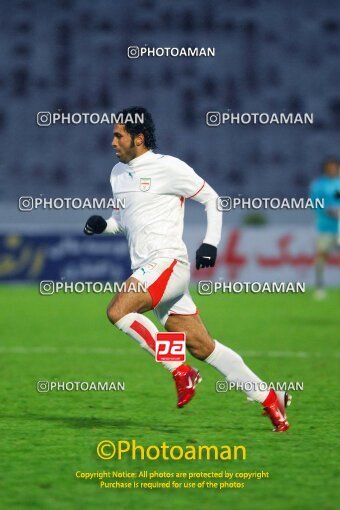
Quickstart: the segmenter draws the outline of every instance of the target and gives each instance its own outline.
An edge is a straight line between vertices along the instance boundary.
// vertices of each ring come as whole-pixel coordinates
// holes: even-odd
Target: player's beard
[[[125,163],[129,163],[132,159],[135,159],[137,155],[136,152],[136,148],[134,140],[134,138],[132,138],[130,146],[129,151],[126,152],[126,157],[125,157],[123,162]]]
[[[131,139],[130,147],[129,148],[122,151],[122,149],[116,149],[120,155],[116,154],[119,161],[126,164],[130,162],[131,160],[136,158],[137,154],[136,153],[136,148],[134,138],[133,136]]]

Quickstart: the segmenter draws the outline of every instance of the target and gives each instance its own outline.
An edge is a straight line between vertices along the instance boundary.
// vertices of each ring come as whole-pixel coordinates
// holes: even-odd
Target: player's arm
[[[333,217],[337,219],[340,219],[340,178],[337,178],[337,184],[334,191],[332,195],[332,203],[331,207],[328,208],[328,214]]]
[[[192,168],[182,161],[172,157],[169,162],[171,165],[169,175],[171,175],[171,188],[174,193],[187,199],[190,198],[204,205],[207,216],[207,230],[203,242],[196,253],[196,269],[215,266],[217,254],[217,247],[221,239],[222,219],[222,212],[217,209],[217,201],[218,195]]]
[[[102,216],[93,215],[88,219],[84,228],[84,233],[87,235],[99,234],[106,233],[115,234],[121,231],[121,227],[119,223],[119,216],[116,210],[113,210],[111,217],[105,220]]]
[[[101,216],[95,215],[91,216],[87,221],[84,228],[84,233],[87,235],[100,234],[104,233],[115,234],[123,230],[120,224],[120,218],[119,209],[113,209],[111,216],[107,219],[105,219]],[[113,197],[115,197],[114,184],[115,176],[115,172],[119,164],[118,164],[113,167],[111,173],[110,182],[112,187]]]
[[[222,212],[217,209],[217,202],[218,196],[216,192],[208,183],[204,182],[204,183],[197,193],[190,198],[204,205],[207,216],[207,225],[206,234],[202,243],[196,253],[196,269],[210,267],[214,267],[217,255],[217,247],[221,239],[222,221]]]
[[[312,180],[309,191],[309,196],[312,200],[314,203],[317,199],[320,200],[326,200],[324,187],[323,186],[322,181],[319,180],[321,179],[317,179],[313,181]],[[317,206],[318,209],[321,206]]]

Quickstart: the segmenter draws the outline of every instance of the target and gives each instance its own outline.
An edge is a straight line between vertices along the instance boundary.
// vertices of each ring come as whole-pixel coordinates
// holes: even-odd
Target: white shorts
[[[170,315],[194,315],[198,313],[197,308],[192,299],[189,291],[190,275],[190,265],[179,261],[167,258],[158,258],[136,270],[131,276],[146,284],[146,286],[152,298],[153,310],[159,321],[164,325]]]

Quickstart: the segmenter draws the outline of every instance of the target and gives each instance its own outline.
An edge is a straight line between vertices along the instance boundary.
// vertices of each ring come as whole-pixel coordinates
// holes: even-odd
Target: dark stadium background
[[[33,256],[40,248],[46,256],[45,239],[30,237],[34,234],[82,235],[83,222],[93,211],[71,210],[19,212],[18,196],[49,197],[110,197],[109,174],[116,160],[111,148],[111,127],[106,124],[36,126],[36,114],[40,111],[75,113],[111,113],[127,106],[143,105],[152,112],[157,128],[159,152],[176,156],[187,162],[215,188],[220,195],[250,197],[306,198],[311,180],[320,173],[322,161],[329,156],[338,157],[338,141],[340,125],[339,65],[340,25],[339,3],[334,0],[322,4],[317,1],[279,2],[244,0],[236,2],[201,2],[185,0],[179,3],[149,0],[119,2],[79,0],[47,2],[43,0],[1,1],[1,84],[0,129],[2,149],[0,190],[1,234],[19,234],[17,239],[1,238],[1,246],[14,264],[0,264],[0,279],[20,281],[33,278],[29,263],[20,265],[22,251],[28,246]],[[260,280],[280,278],[313,282],[312,261],[314,245],[312,210],[291,211],[283,210],[243,211],[237,210],[224,214],[225,231],[219,253],[226,252],[232,231],[246,221],[252,223],[254,213],[274,229],[264,234],[265,227],[255,229],[260,255],[280,256],[280,239],[291,236],[287,247],[293,254],[304,254],[309,259],[304,266],[279,265],[275,275],[252,268],[240,277]],[[79,243],[76,259],[70,260],[66,249],[64,260],[53,260],[54,271],[48,270],[46,257],[34,279],[94,279],[99,272],[101,279],[119,279],[129,273],[129,265],[106,257],[107,271],[74,271],[76,264],[88,265],[84,245]],[[205,123],[206,111],[229,111],[233,113],[252,112],[314,113],[314,125],[227,124],[208,128]],[[216,47],[216,56],[209,58],[144,57],[137,59],[127,59],[127,47],[134,46]],[[191,257],[204,234],[205,222],[203,208],[188,201],[185,233]],[[339,283],[338,258],[333,259],[327,282],[330,286]],[[241,250],[251,257],[253,242],[244,230]],[[234,272],[227,269],[226,255],[220,262],[220,274],[232,280]],[[266,253],[260,253],[262,232],[265,237]]]
[[[18,197],[111,197],[109,176],[116,159],[111,148],[112,129],[108,124],[37,126],[36,115],[42,111],[72,113],[111,113],[136,104],[150,109],[156,123],[159,153],[175,155],[188,163],[223,196],[307,198],[310,181],[320,174],[322,161],[329,156],[340,158],[340,9],[339,0],[182,0],[178,2],[163,0],[0,0],[0,151],[0,272],[3,452],[0,456],[2,503],[6,508],[60,509],[89,508],[226,508],[226,504],[237,510],[318,508],[336,510],[336,437],[338,425],[334,403],[338,392],[338,365],[340,252],[332,253],[326,272],[327,298],[316,303],[311,289],[304,294],[221,294],[205,297],[191,291],[211,334],[239,352],[257,373],[270,380],[304,381],[305,391],[295,393],[289,416],[293,428],[280,437],[271,433],[269,421],[240,394],[216,394],[217,373],[199,362],[203,378],[197,397],[182,414],[176,413],[171,377],[106,321],[105,310],[110,295],[74,294],[39,296],[39,280],[123,280],[130,272],[126,243],[123,237],[88,238],[82,234],[86,218],[101,211],[82,210],[18,211]],[[103,464],[95,455],[95,444],[104,439],[136,439],[142,443],[245,444],[250,454],[245,465],[228,464],[227,470],[271,471],[271,479],[250,484],[244,491],[165,493],[100,491],[95,483],[84,484],[74,478],[74,472],[110,469],[176,471],[225,469],[225,465],[144,463]],[[314,286],[313,266],[315,235],[313,211],[239,210],[224,213],[224,229],[215,271],[193,273],[193,283],[197,278],[245,281],[302,281]],[[314,125],[237,125],[205,126],[206,111],[314,113]],[[42,394],[36,391],[37,381],[108,380],[124,379],[127,391],[120,394],[66,392]],[[216,47],[215,58],[127,57],[128,46]],[[186,201],[185,237],[191,259],[204,236],[206,223],[203,206]]]

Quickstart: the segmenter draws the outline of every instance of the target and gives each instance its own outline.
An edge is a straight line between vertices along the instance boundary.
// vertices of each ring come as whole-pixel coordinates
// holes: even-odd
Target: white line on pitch
[[[39,346],[35,347],[16,346],[12,347],[0,347],[0,353],[9,354],[61,354],[65,353],[72,354],[122,354],[127,354],[127,351],[122,349],[109,348],[75,347],[51,347]],[[333,351],[323,352],[291,351],[240,351],[241,356],[258,357],[298,358],[321,357],[340,357],[340,352]],[[128,350],[128,356],[134,355],[133,351]],[[138,352],[136,349],[136,355]]]

